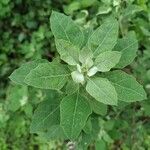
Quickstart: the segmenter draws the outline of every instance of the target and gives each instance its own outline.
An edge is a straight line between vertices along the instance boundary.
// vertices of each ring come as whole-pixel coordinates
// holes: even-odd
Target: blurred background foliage
[[[0,0],[0,150],[45,150],[66,149],[65,142],[60,140],[56,141],[51,139],[43,138],[29,133],[30,124],[34,109],[35,109],[40,101],[47,99],[51,99],[55,97],[55,91],[43,91],[39,89],[33,89],[22,86],[17,86],[10,82],[8,78],[13,70],[28,61],[39,58],[44,58],[50,61],[57,55],[53,37],[50,28],[49,19],[52,9],[72,16],[76,23],[85,27],[86,28],[95,28],[101,24],[105,18],[113,15],[118,19],[120,28],[119,36],[121,37],[125,35],[131,30],[135,30],[139,43],[139,48],[138,55],[133,63],[124,69],[127,72],[134,75],[140,83],[142,83],[148,94],[148,99],[144,101],[130,104],[121,103],[118,107],[109,107],[107,114],[99,118],[100,131],[94,146],[90,139],[91,137],[85,137],[83,140],[92,145],[88,149],[105,150],[150,150],[150,1],[148,0],[12,0]],[[85,148],[80,149],[87,149],[86,145]]]

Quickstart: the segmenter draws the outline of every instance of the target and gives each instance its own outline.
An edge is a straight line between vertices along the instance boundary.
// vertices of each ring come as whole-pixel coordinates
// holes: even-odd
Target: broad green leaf
[[[104,104],[96,100],[92,99],[89,101],[89,102],[92,109],[94,113],[101,115],[106,115],[107,113],[107,105]]]
[[[83,89],[82,94],[80,90],[80,92],[82,95],[83,96],[88,100],[90,105],[93,112],[100,115],[106,115],[107,113],[107,105],[104,104],[96,100],[91,96],[84,90]]]
[[[91,109],[89,104],[87,100],[79,94],[79,92],[76,93],[68,96],[67,96],[61,101],[60,110],[60,123],[64,131],[64,132],[69,139],[76,139],[79,135],[81,131],[85,125],[88,117],[91,113]]]
[[[76,47],[69,42],[64,40],[55,40],[57,50],[60,55],[61,59],[70,65],[75,65],[79,64],[79,48]]]
[[[131,19],[133,16],[134,15],[139,12],[143,10],[142,7],[139,6],[139,5],[131,4],[133,5],[129,5],[126,9],[124,9],[122,13],[123,13],[123,17],[127,19]]]
[[[118,100],[127,102],[131,102],[140,101],[146,99],[146,94],[144,90],[142,85],[139,84],[133,76],[129,75],[122,71],[112,71],[105,75],[106,79],[107,77],[109,81],[111,81],[115,88],[118,95]]]
[[[55,103],[59,103],[60,102],[60,98],[61,100],[63,95],[61,95],[63,94],[58,91],[54,90],[48,90],[50,89],[46,90],[42,90],[42,91],[44,98],[45,102],[47,100],[52,100],[52,102],[55,98]]]
[[[91,118],[89,117],[83,129],[83,131],[87,134],[89,134],[92,130],[92,125]]]
[[[65,137],[62,127],[59,125],[56,125],[49,127],[49,129],[45,132],[38,133],[40,136],[41,137],[47,140],[47,141],[54,140],[61,140],[59,139],[63,140]]]
[[[122,53],[119,63],[114,67],[118,68],[123,68],[128,65],[135,59],[137,50],[138,50],[138,40],[137,42],[136,36],[134,32],[130,32],[123,38],[118,40],[118,41],[114,48],[114,51],[118,51]]]
[[[90,68],[93,64],[93,59],[92,61],[93,55],[93,54],[91,50],[87,47],[85,47],[80,51],[79,58],[80,62],[84,65],[85,65],[86,68]]]
[[[119,61],[121,56],[121,53],[116,51],[108,51],[104,52],[99,55],[98,56],[95,61],[95,65],[98,69],[99,71],[104,72],[110,71],[110,69],[114,67]]]
[[[87,47],[83,47],[81,51],[80,50],[79,59],[81,63],[85,63],[87,58],[91,58],[92,60],[93,56],[93,52]]]
[[[117,94],[114,87],[113,86],[106,78],[97,77],[95,78],[88,78],[88,80],[86,88],[87,92],[98,101],[104,103],[104,104],[113,105],[117,105]]]
[[[39,65],[35,69],[31,70],[29,74],[26,77],[24,81],[29,85],[37,88],[48,89],[54,89],[58,90],[62,88],[67,81],[69,75],[68,69],[65,65],[59,64],[48,63],[44,63]]]
[[[51,15],[50,21],[52,33],[53,33],[55,38],[57,39],[61,39],[67,41],[72,44],[80,48],[82,47],[84,40],[84,36],[79,26],[76,25],[71,18],[63,14],[53,11]]]
[[[25,77],[29,74],[32,69],[36,68],[39,64],[48,62],[49,61],[42,59],[38,59],[40,60],[37,60],[23,64],[20,68],[16,69],[10,76],[9,78],[14,82],[18,84],[25,85],[27,84],[24,82]]]
[[[30,130],[31,133],[35,133],[48,130],[50,128],[54,125],[58,125],[59,123],[60,110],[60,106],[59,103],[55,102],[54,100],[52,101],[46,100],[48,101],[44,101],[40,103],[38,107],[35,111],[32,119]]]
[[[89,38],[93,32],[93,28],[88,26],[88,28],[83,29],[84,39],[84,44],[82,45],[87,46],[87,43]]]
[[[94,55],[94,57],[98,57],[96,56],[103,52],[112,50],[115,44],[116,44],[118,33],[118,22],[114,19],[111,18],[107,19],[108,20],[104,22],[101,26],[97,28],[89,38],[88,43],[88,47],[93,51]]]

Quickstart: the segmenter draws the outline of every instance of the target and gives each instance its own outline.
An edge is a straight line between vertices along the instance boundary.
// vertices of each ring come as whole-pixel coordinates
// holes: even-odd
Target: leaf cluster
[[[58,131],[63,134],[65,138],[72,140],[77,140],[78,137],[86,124],[88,119],[92,113],[92,111],[99,113],[98,109],[106,109],[107,105],[118,105],[119,101],[130,102],[140,101],[146,99],[146,94],[142,86],[136,81],[134,77],[120,70],[118,70],[128,65],[134,60],[138,48],[137,41],[134,31],[128,33],[124,38],[118,39],[118,32],[119,28],[118,21],[113,18],[107,18],[102,25],[93,31],[87,30],[79,26],[69,17],[57,12],[53,11],[50,19],[51,29],[54,36],[57,49],[61,59],[66,63],[62,63],[55,61],[51,62],[47,62],[44,60],[36,60],[23,65],[11,74],[10,79],[15,82],[24,85],[29,85],[37,88],[46,89],[51,89],[63,92],[58,103],[54,99],[50,101],[45,101],[41,103],[35,112],[31,128],[31,132],[35,132],[39,133],[44,131],[49,133],[52,129],[57,132],[53,136],[57,136]],[[95,102],[98,108],[94,107]],[[87,36],[87,31],[89,31],[88,34],[88,39]],[[87,129],[85,128],[85,133]]]

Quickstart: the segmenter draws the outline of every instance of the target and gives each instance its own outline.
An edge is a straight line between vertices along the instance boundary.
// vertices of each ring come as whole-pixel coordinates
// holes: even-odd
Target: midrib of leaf
[[[66,37],[70,43],[71,43],[71,42],[67,34],[65,29],[64,28],[59,22],[59,18],[55,15],[56,19],[58,22],[58,23],[62,28],[64,32]],[[60,21],[62,21],[63,17],[62,17]],[[66,27],[66,29],[68,25],[68,21]]]
[[[137,92],[134,90],[130,88],[122,86],[117,83],[113,83],[115,82],[112,83],[118,86],[128,90],[133,92],[142,97],[144,96],[138,92]],[[120,81],[119,83],[121,83]]]
[[[57,129],[58,131],[59,126],[56,126],[58,127],[54,129],[51,133],[52,134],[56,133]]]
[[[58,85],[60,86],[62,82],[63,83],[64,82],[65,76],[61,81],[61,83],[60,81]]]
[[[108,60],[105,60],[101,61],[100,64],[105,62],[109,62],[107,63],[111,64],[111,60],[110,62],[109,59],[112,57],[109,57]],[[104,63],[103,65],[106,67],[107,67]]]
[[[61,74],[57,75],[53,76],[55,75],[50,75],[44,76],[40,74],[42,73],[37,72],[37,73],[40,77],[38,78],[46,78],[44,79],[48,78],[52,77],[50,78],[61,77],[65,77],[71,75],[69,74],[63,74],[59,75]],[[25,81],[27,77],[32,71],[36,71],[37,67],[38,69],[40,65],[39,65],[34,68],[35,69],[30,70],[28,74],[26,75],[25,79]]]
[[[105,92],[96,85],[94,81],[90,80],[90,78],[87,78],[97,87],[95,88],[101,89],[99,90],[103,92],[101,93],[105,93],[104,94],[107,98],[111,100],[112,98],[108,96]]]
[[[101,43],[94,52],[93,55],[97,52],[105,40],[107,36],[114,26],[114,23],[111,28],[108,30],[103,39]]]
[[[65,74],[61,75],[50,75],[38,77],[41,78],[50,78],[61,77],[65,77],[71,75],[69,74]]]
[[[111,79],[111,81],[113,84],[118,86],[129,90],[143,97],[142,95],[132,89],[125,87],[120,85],[119,83],[123,83],[122,82],[127,80],[128,79],[123,79],[121,80],[117,81],[119,82],[113,82]],[[112,77],[114,75],[111,75],[108,77]],[[114,78],[116,77],[112,78],[112,79],[116,79]]]
[[[123,51],[134,45],[134,44],[138,42],[136,41],[132,43],[123,49],[119,51]]]
[[[55,109],[44,118],[43,119],[42,121],[37,124],[37,126],[38,128],[40,124],[44,123],[45,120],[56,111],[59,107],[59,104]]]
[[[39,65],[39,63],[35,68],[30,70],[29,72],[25,77],[23,81],[25,84],[25,80],[27,76],[31,73],[31,71],[36,69]]]
[[[126,79],[123,79],[121,80],[115,83],[118,83],[116,84],[123,82],[121,81],[126,81]]]
[[[74,109],[73,117],[71,129],[71,136],[72,138],[73,131],[75,120],[75,119],[77,108],[79,97],[78,99],[79,95],[79,91],[78,89],[76,101]]]

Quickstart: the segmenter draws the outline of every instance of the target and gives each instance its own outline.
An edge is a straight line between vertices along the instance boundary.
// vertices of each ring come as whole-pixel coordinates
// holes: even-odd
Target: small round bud
[[[87,73],[87,74],[89,77],[95,75],[97,73],[98,69],[98,68],[94,66],[94,67],[91,68]]]
[[[71,73],[72,78],[74,82],[79,83],[84,83],[84,78],[83,74],[78,71],[75,71]]]

